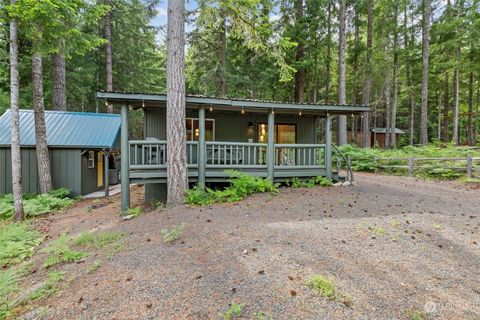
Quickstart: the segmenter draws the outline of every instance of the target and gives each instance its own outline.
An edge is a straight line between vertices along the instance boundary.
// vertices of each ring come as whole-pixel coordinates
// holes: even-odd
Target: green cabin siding
[[[215,119],[215,140],[226,142],[248,142],[248,139],[253,139],[257,143],[257,132],[258,124],[263,123],[267,124],[268,116],[266,113],[248,113],[242,114],[238,112],[222,111],[215,111],[210,112],[207,108],[206,113],[206,119]],[[275,114],[275,123],[280,124],[296,124],[296,143],[303,144],[315,143],[315,129],[316,117],[312,116],[306,116]],[[145,138],[152,137],[162,140],[166,140],[166,110],[163,108],[146,108],[144,115],[144,128]],[[198,110],[186,110],[186,118],[198,118]],[[253,123],[253,128],[249,128],[249,123]]]
[[[54,189],[63,187],[68,188],[74,196],[87,194],[102,189],[97,187],[97,161],[94,169],[88,169],[88,158],[87,153],[82,154],[82,149],[57,149],[52,148],[49,150],[51,165],[52,181]],[[35,194],[39,192],[36,152],[34,148],[21,147],[22,165],[22,182],[23,192]],[[11,160],[11,152],[10,148],[0,148],[0,194],[12,193]],[[96,157],[102,154],[96,150]]]

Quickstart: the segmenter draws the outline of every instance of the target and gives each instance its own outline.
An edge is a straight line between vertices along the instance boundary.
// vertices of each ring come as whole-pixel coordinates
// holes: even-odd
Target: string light
[[[243,106],[241,109],[241,113],[244,114],[245,112]]]
[[[329,112],[328,110],[326,116],[329,117]]]
[[[354,115],[353,112],[351,116],[353,119]]]
[[[108,106],[108,100],[105,100],[105,106],[109,107]]]
[[[211,113],[213,111],[213,107],[211,103],[209,110]]]
[[[143,99],[142,102],[142,108],[145,108],[145,103]]]
[[[273,108],[272,109],[272,110],[271,114],[274,115],[275,114]]]
[[[302,114],[302,110],[300,108],[299,115],[300,117]]]

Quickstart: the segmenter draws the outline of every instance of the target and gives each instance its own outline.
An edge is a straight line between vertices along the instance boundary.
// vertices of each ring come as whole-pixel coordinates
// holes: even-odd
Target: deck
[[[205,160],[204,167],[205,182],[224,182],[228,180],[229,176],[226,170],[235,170],[264,178],[269,177],[268,144],[262,143],[205,141],[204,156]],[[329,163],[325,144],[275,144],[273,153],[274,157],[273,166],[273,179],[278,182],[285,181],[295,177],[300,177],[329,176],[327,168]],[[129,145],[129,173],[130,183],[165,183],[167,178],[166,167],[167,152],[166,141],[156,140],[130,140]],[[189,182],[198,182],[201,169],[199,142],[187,142],[187,159]],[[339,169],[331,171],[333,179],[340,180]],[[333,157],[334,163],[336,158],[334,152]]]

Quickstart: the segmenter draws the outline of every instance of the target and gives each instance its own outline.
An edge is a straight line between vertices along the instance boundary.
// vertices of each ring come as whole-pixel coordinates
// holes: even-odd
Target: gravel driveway
[[[112,256],[98,253],[87,258],[85,263],[65,266],[71,279],[58,295],[39,304],[50,308],[47,316],[52,319],[222,319],[231,302],[243,304],[240,319],[412,319],[415,314],[427,319],[480,319],[480,191],[458,183],[425,181],[404,177],[356,174],[358,186],[302,189],[282,189],[278,195],[263,194],[253,196],[239,203],[193,208],[182,206],[147,213],[128,221],[120,221],[117,216],[118,203],[95,210],[101,218],[71,227],[74,232],[86,227],[126,232],[124,250]],[[324,275],[333,279],[338,291],[349,299],[328,299],[319,295],[304,284],[313,275]],[[160,230],[183,223],[187,224],[181,238],[172,244],[164,244]],[[102,261],[100,269],[92,273],[85,272],[85,266],[97,259]],[[55,216],[60,221],[62,213]]]

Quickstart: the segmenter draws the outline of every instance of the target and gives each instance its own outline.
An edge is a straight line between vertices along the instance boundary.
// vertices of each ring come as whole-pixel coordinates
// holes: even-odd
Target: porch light
[[[351,116],[353,119],[354,115],[353,112]]]
[[[142,108],[145,108],[145,103],[143,99],[142,102]]]
[[[241,113],[244,114],[245,112],[242,106],[241,111]]]
[[[302,114],[302,110],[300,108],[299,115],[300,117]]]
[[[105,106],[109,107],[108,106],[109,104],[108,105],[108,100],[105,100]]]
[[[213,107],[211,103],[209,110],[211,113],[213,111]]]
[[[271,114],[274,115],[275,114],[273,108],[272,109],[272,110]]]
[[[326,116],[328,117],[329,116],[329,112],[328,110]]]

